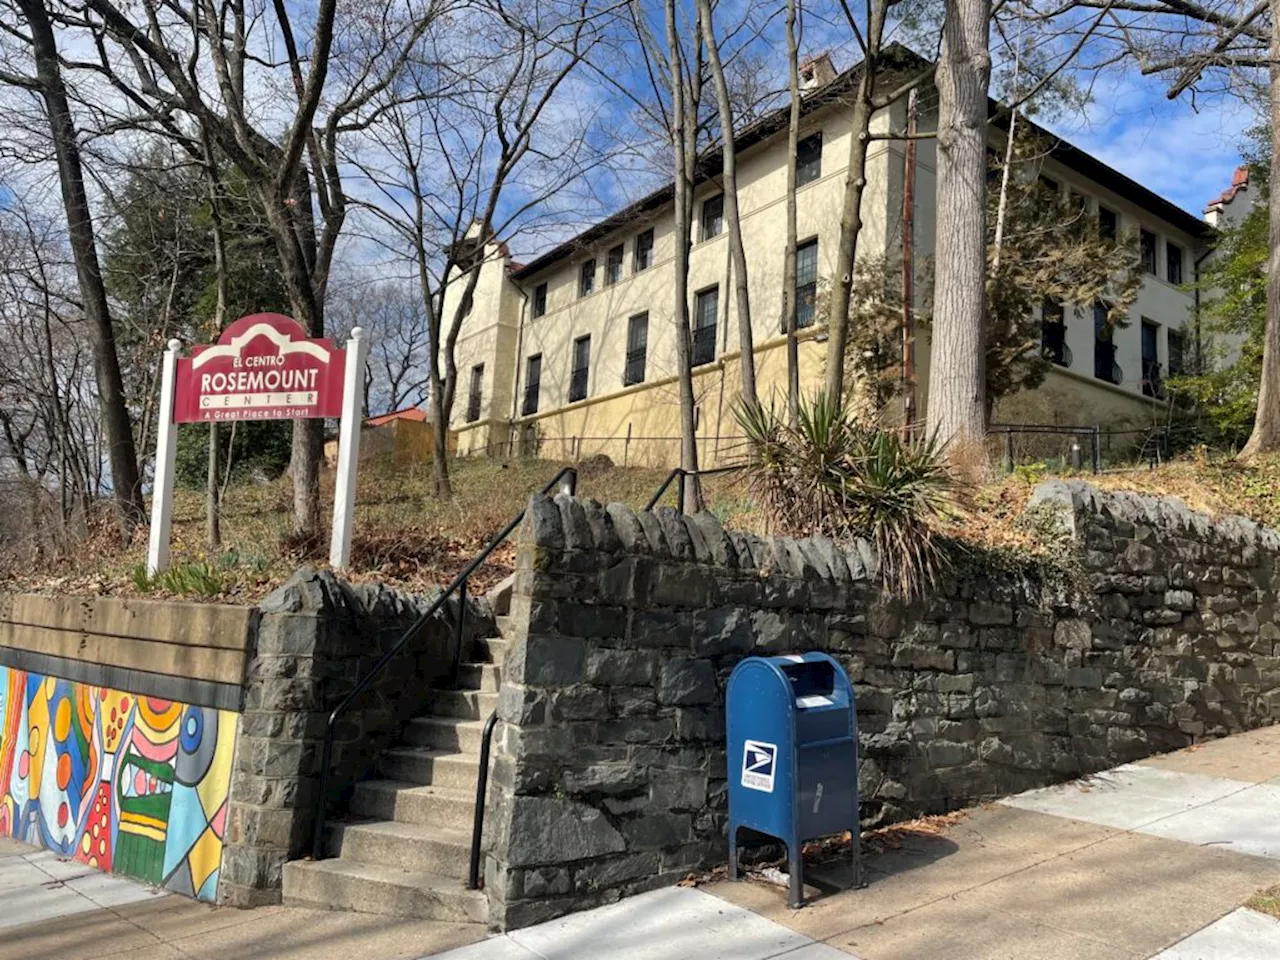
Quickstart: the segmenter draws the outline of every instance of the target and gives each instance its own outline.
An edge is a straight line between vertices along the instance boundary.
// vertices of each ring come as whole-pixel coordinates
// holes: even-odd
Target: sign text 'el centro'
[[[280,314],[262,313],[241,318],[228,326],[215,344],[195,347],[189,357],[180,357],[177,362],[173,419],[175,423],[264,419],[335,418],[341,416],[345,354],[327,339],[310,339],[299,322]]]

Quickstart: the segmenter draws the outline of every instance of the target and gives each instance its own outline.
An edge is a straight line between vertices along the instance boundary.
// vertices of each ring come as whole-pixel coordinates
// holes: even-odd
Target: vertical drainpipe
[[[904,182],[902,212],[902,321],[901,372],[903,399],[904,428],[910,429],[916,418],[914,328],[913,302],[914,294],[914,194],[916,167],[916,142],[913,138],[916,130],[916,116],[917,94],[913,88],[908,95],[903,171]]]

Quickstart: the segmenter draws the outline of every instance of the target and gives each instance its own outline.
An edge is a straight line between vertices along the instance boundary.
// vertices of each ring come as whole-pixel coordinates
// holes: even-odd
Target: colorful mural
[[[236,713],[135,695],[0,666],[0,835],[40,846],[106,871],[127,875],[203,900],[214,900],[217,888],[237,720]]]

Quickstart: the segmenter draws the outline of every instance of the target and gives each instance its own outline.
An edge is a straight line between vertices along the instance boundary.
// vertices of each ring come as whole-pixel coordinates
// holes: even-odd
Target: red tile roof
[[[426,422],[428,418],[426,412],[417,406],[369,418],[364,421],[365,426],[377,427],[395,420],[401,420],[417,422]]]

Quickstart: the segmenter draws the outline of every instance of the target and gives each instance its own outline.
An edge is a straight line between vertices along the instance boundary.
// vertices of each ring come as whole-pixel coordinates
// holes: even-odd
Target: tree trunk
[[[928,417],[931,432],[958,457],[973,456],[984,435],[985,407],[985,260],[986,126],[991,63],[988,45],[990,0],[947,0],[941,51],[936,77],[939,100],[937,141],[936,274]]]
[[[688,475],[683,486],[684,496],[681,508],[685,513],[696,513],[701,507],[700,488],[697,475],[698,465],[695,400],[691,364],[692,350],[688,292],[693,178],[692,174],[695,127],[691,125],[690,108],[687,104],[682,52],[676,26],[675,0],[666,0],[666,21],[672,96],[671,136],[674,164],[675,222],[673,284],[677,374],[680,405],[681,449],[681,467]]]
[[[83,173],[74,123],[61,73],[54,33],[41,0],[19,0],[18,4],[29,25],[36,70],[49,121],[83,309],[93,340],[95,373],[111,471],[112,494],[117,507],[121,532],[127,541],[136,527],[146,521],[138,462],[108,304],[96,251],[93,222],[83,180]]]
[[[1280,189],[1272,188],[1269,198],[1269,260],[1268,264],[1266,316],[1262,365],[1255,420],[1252,432],[1241,453],[1241,458],[1251,458],[1280,450]],[[1271,170],[1280,170],[1280,14],[1273,2],[1270,53]]]
[[[722,141],[722,174],[725,218],[728,226],[729,255],[734,281],[734,292],[738,318],[741,377],[740,394],[744,404],[753,405],[757,400],[757,390],[750,303],[748,270],[742,235],[736,174],[736,147],[734,141],[733,110],[712,23],[710,0],[697,0],[699,14],[717,99]]]
[[[797,0],[787,0],[786,36],[789,76],[790,107],[788,130],[788,158],[786,176],[786,236],[782,304],[782,326],[786,334],[788,423],[793,429],[797,426],[799,417],[799,371],[796,305],[795,295],[797,275],[796,258],[797,242],[796,159],[801,111],[798,60],[798,48],[795,30]]]
[[[871,100],[874,68],[869,59],[864,62],[858,84],[851,122],[850,153],[843,197],[839,241],[829,320],[825,389],[828,396],[838,403],[843,397],[844,356],[847,346],[850,303],[858,241],[862,225],[861,205],[866,183],[866,161],[868,149],[870,124],[873,112]]]
[[[214,255],[216,298],[211,341],[220,335],[225,326],[228,297],[228,267],[226,253],[226,241],[220,209],[219,182],[215,156],[208,132],[202,126],[201,137],[205,168],[204,172],[210,207],[210,218]],[[220,428],[218,421],[211,421],[209,425],[209,445],[206,490],[206,520],[208,545],[215,549],[221,546]]]

